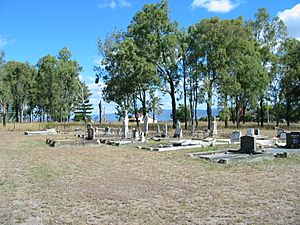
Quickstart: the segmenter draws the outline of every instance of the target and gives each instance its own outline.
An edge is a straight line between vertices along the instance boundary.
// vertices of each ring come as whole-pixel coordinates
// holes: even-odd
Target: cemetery
[[[108,125],[104,128],[98,128],[88,124],[85,131],[78,129],[74,131],[73,137],[67,137],[59,139],[55,138],[46,140],[46,144],[52,147],[57,147],[67,145],[83,145],[87,146],[98,145],[105,145],[124,146],[135,147],[142,150],[163,152],[168,151],[172,151],[194,149],[200,149],[200,151],[186,154],[193,158],[199,158],[214,162],[225,164],[234,162],[260,160],[271,159],[278,157],[287,157],[291,154],[300,153],[300,132],[287,132],[279,127],[275,129],[274,137],[270,138],[261,134],[260,129],[256,128],[247,128],[244,137],[239,130],[232,131],[229,137],[222,138],[218,135],[217,120],[212,121],[211,131],[203,130],[197,131],[193,126],[190,132],[184,134],[181,124],[178,119],[173,135],[168,128],[168,124],[164,124],[162,131],[159,124],[156,125],[156,129],[151,131],[149,129],[148,114],[143,119],[141,129],[135,128],[129,129],[128,122],[129,121],[126,109],[123,113],[122,127],[112,129]],[[49,129],[46,131],[40,131],[25,132],[25,135],[44,134],[56,134],[55,129]],[[215,146],[220,144],[223,148],[216,151],[202,152],[202,148]],[[235,149],[230,149],[233,145]]]

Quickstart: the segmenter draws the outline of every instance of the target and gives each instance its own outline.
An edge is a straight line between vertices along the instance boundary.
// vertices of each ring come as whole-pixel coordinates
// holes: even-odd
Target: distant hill
[[[160,121],[171,121],[171,118],[172,110],[169,109],[165,109],[161,114],[156,116],[159,122]],[[106,117],[107,121],[112,122],[113,122],[117,121],[117,118],[115,114],[106,114]],[[207,115],[207,114],[206,110],[202,110],[201,109],[197,110],[197,116],[198,118],[202,117],[206,117]],[[99,119],[99,115],[97,114],[92,114],[92,118],[94,121],[98,121]],[[218,113],[218,109],[214,108],[213,107],[212,112],[213,116],[217,116],[219,112]]]

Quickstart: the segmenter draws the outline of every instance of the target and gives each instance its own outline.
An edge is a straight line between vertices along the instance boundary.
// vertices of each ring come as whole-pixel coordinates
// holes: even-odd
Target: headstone
[[[281,132],[279,135],[279,139],[282,140],[286,140],[287,136],[287,133],[285,132]]]
[[[90,125],[87,130],[88,135],[87,136],[87,140],[93,140],[95,137],[95,132],[94,128]]]
[[[208,129],[204,129],[203,132],[203,139],[208,138],[210,135],[210,130]]]
[[[217,123],[216,118],[215,120],[211,122],[210,131],[210,135],[211,137],[216,136],[218,132],[217,131]]]
[[[133,135],[133,139],[139,140],[140,136],[139,138],[139,130],[137,129],[133,129],[132,131]]]
[[[106,135],[111,134],[111,128],[107,126],[106,128],[105,126],[105,133]]]
[[[124,110],[123,117],[122,132],[122,138],[126,138],[124,139],[128,138],[128,119],[127,110]]]
[[[182,136],[182,131],[180,122],[181,121],[177,120],[175,133],[174,134],[174,138],[182,138],[183,134]]]
[[[168,135],[168,125],[166,124],[164,124],[163,130],[162,137],[167,137]]]
[[[250,136],[242,136],[241,139],[241,145],[240,152],[242,153],[251,154],[255,153],[256,149],[256,137]]]
[[[141,132],[140,139],[139,138],[140,142],[146,142],[146,138],[145,137],[144,132]]]
[[[195,133],[195,125],[192,125],[191,128],[191,135],[192,137]]]
[[[254,128],[254,135],[260,136],[258,135],[260,135],[260,131],[259,128]]]
[[[246,135],[246,136],[250,136],[254,137],[255,133],[254,132],[254,128],[247,128]]]
[[[144,123],[144,130],[143,128],[144,135],[146,135],[147,137],[148,131],[149,128],[148,127],[149,122],[149,118],[148,114],[146,114],[143,119]]]
[[[230,135],[231,144],[232,143],[240,142],[241,135],[242,135],[241,131],[233,131]]]
[[[300,148],[300,132],[293,132],[289,133],[286,133],[286,144],[287,148]]]
[[[286,133],[284,129],[280,128],[277,127],[276,130],[276,137],[280,137],[280,135],[283,131],[284,132]]]
[[[157,125],[156,134],[157,137],[160,137],[161,135],[160,127],[161,126]]]

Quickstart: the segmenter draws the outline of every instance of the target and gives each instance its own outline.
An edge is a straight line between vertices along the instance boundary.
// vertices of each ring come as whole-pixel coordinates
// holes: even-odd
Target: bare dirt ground
[[[0,132],[0,224],[163,224],[300,224],[300,156],[296,155],[286,159],[277,159],[269,161],[224,165],[214,164],[198,159],[191,159],[185,155],[190,151],[162,152],[147,152],[142,150],[125,147],[117,147],[102,145],[94,147],[79,146],[51,148],[45,145],[45,136],[33,137],[25,136],[21,133]]]

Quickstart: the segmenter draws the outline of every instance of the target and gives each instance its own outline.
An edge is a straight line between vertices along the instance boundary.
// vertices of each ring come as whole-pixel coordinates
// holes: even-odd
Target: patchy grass
[[[44,143],[46,136],[29,137],[17,132],[1,132],[0,153],[0,224],[137,224],[300,224],[300,155],[295,155],[286,159],[276,159],[259,162],[243,163],[228,165],[213,164],[204,160],[190,158],[185,155],[192,150],[187,150],[172,152],[150,152],[125,146],[117,147],[102,145],[95,147],[79,146],[51,148]],[[204,151],[222,148],[222,145],[203,149]]]

